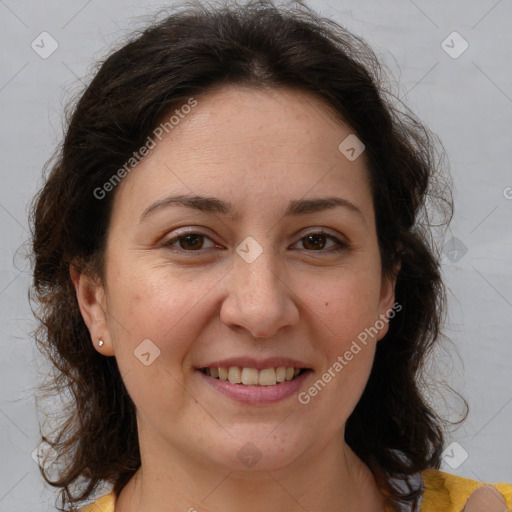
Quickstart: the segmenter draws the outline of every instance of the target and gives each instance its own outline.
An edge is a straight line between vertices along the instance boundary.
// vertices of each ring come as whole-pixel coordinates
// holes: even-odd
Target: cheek
[[[315,330],[310,334],[316,341],[317,347],[322,353],[324,364],[316,378],[322,381],[315,387],[322,390],[323,382],[329,389],[329,402],[343,403],[345,413],[350,412],[357,402],[368,379],[374,357],[378,330],[374,329],[378,318],[378,304],[380,288],[376,283],[377,279],[372,273],[364,273],[364,268],[357,271],[353,269],[345,269],[338,274],[338,279],[332,279],[323,283],[317,281],[308,291],[306,307],[311,312],[310,321]]]
[[[325,356],[323,368],[319,369],[302,399],[302,403],[309,401],[317,400],[318,407],[328,415],[333,428],[337,428],[340,424],[344,424],[358,403],[368,380],[374,359],[376,342],[368,334],[369,328],[361,328],[357,322],[348,321],[340,322],[336,324],[338,336],[330,330],[324,331],[322,350]]]
[[[201,310],[200,298],[204,296],[201,285],[191,283],[185,288],[176,277],[154,269],[134,275],[131,279],[111,281],[110,291],[112,299],[110,316],[116,360],[128,392],[140,413],[147,418],[152,417],[155,409],[164,416],[169,414],[176,415],[186,406],[187,396],[182,394],[186,376],[183,370],[183,361],[193,341],[199,334],[200,324],[197,320],[197,315]]]
[[[300,299],[323,327],[326,332],[326,339],[336,346],[343,348],[349,339],[357,337],[359,333],[372,326],[378,318],[378,310],[380,290],[379,278],[364,269],[344,268],[336,275],[332,275],[324,280],[317,280],[305,287],[306,291]]]
[[[198,336],[198,332],[202,327],[197,316],[201,316],[203,324],[209,313],[204,311],[206,298],[218,280],[218,276],[210,276],[204,279],[197,278],[191,279],[187,276],[173,272],[164,267],[146,267],[142,264],[138,264],[135,271],[123,270],[117,276],[113,275],[109,287],[111,300],[109,306],[112,322],[114,342],[117,346],[116,354],[126,359],[138,346],[144,340],[148,339],[157,346],[166,365],[170,367],[179,365],[193,340]],[[121,279],[123,273],[131,278]]]

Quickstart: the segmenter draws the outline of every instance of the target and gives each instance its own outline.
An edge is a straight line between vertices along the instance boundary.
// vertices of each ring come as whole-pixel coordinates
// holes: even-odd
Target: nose
[[[249,263],[235,253],[233,267],[225,281],[227,289],[226,297],[222,305],[220,315],[222,322],[230,328],[248,331],[254,338],[269,338],[275,336],[279,330],[296,325],[299,319],[299,313],[296,303],[296,295],[287,282],[284,275],[279,275],[279,265],[270,251],[264,251],[256,260]]]

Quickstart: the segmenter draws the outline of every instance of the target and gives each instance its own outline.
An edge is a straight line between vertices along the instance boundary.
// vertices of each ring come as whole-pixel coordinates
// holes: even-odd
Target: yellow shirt
[[[499,483],[495,484],[488,484],[460,477],[447,473],[436,470],[429,469],[422,472],[423,489],[423,494],[420,508],[420,512],[462,512],[463,509],[472,492],[479,487],[488,485],[498,490],[505,499],[507,506],[507,512],[512,512],[512,484]],[[80,512],[114,512],[115,498],[114,491],[103,496],[91,504],[82,508]]]

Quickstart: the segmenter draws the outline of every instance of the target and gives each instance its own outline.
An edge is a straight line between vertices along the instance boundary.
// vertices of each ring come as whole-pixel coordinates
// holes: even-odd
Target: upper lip
[[[300,361],[285,357],[274,357],[262,359],[257,359],[250,357],[235,357],[221,360],[217,360],[198,366],[198,369],[208,368],[223,367],[227,368],[231,367],[248,368],[254,368],[258,370],[261,370],[266,368],[291,367],[302,369],[309,369],[308,365]]]

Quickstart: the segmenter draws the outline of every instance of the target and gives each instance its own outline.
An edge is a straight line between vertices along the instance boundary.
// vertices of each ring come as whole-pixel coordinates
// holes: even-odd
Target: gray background
[[[511,171],[512,63],[512,4],[511,0],[445,1],[398,0],[394,2],[317,0],[308,5],[342,23],[366,39],[398,79],[401,97],[442,140],[447,151],[454,181],[455,216],[443,242],[449,249],[453,237],[457,238],[456,252],[448,252],[444,258],[444,272],[449,291],[449,314],[445,332],[454,343],[443,343],[448,352],[439,352],[436,375],[458,389],[470,403],[470,416],[463,426],[448,434],[448,443],[455,442],[446,455],[442,469],[467,477],[488,482],[512,482],[512,372],[512,281],[512,175]],[[80,80],[89,81],[95,60],[105,55],[110,45],[144,23],[144,17],[173,2],[72,1],[0,0],[0,102],[1,114],[0,265],[0,315],[1,319],[0,396],[0,511],[52,510],[57,490],[45,485],[31,454],[40,440],[34,392],[45,368],[30,336],[35,325],[27,299],[31,269],[22,252],[28,238],[27,205],[41,183],[41,169],[62,135],[62,107],[81,86]],[[456,30],[470,45],[457,59],[447,54],[440,43]],[[56,51],[44,60],[30,45],[45,30],[59,43]],[[454,419],[459,408],[452,398],[435,395],[432,399]],[[461,41],[447,39],[453,53],[462,49]]]

